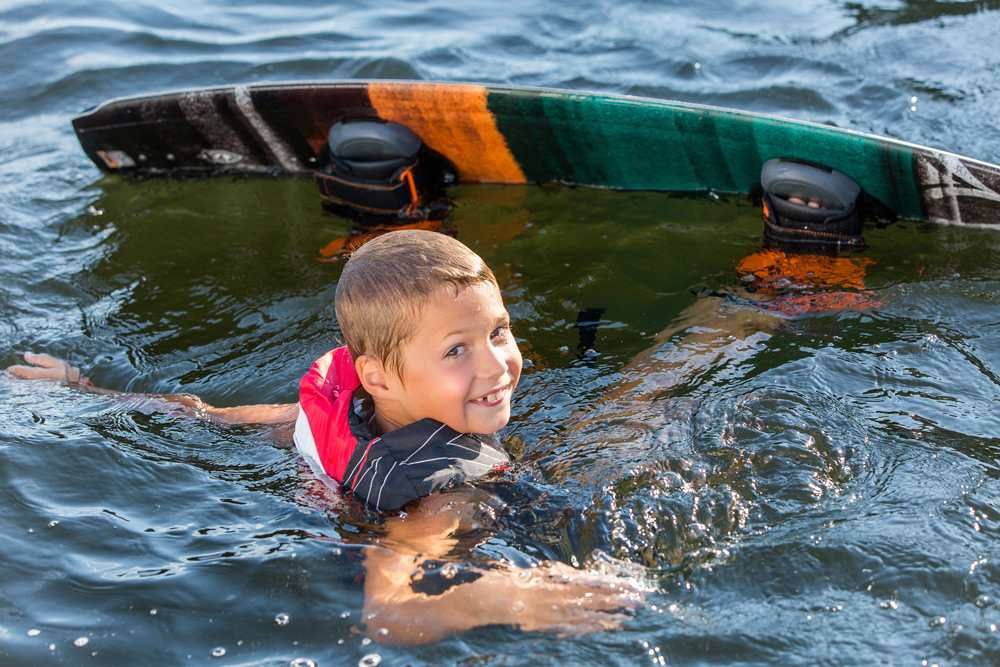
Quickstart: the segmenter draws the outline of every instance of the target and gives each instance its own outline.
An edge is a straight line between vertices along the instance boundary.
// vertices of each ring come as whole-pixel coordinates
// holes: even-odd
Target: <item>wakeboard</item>
[[[816,162],[848,175],[901,218],[955,224],[1000,225],[1000,167],[947,152],[847,129],[723,108],[630,96],[509,86],[402,81],[345,81],[272,83],[204,88],[110,100],[72,120],[85,154],[104,172],[133,174],[306,173],[321,169],[331,126],[355,119],[379,119],[403,125],[417,134],[426,146],[449,162],[458,181],[470,183],[539,183],[555,181],[576,185],[633,190],[749,193],[759,184],[762,163],[776,157]]]

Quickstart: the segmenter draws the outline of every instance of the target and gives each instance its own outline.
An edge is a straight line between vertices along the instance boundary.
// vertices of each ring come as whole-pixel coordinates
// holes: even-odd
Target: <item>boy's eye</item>
[[[500,340],[501,341],[506,338],[507,333],[510,329],[510,324],[506,324],[498,327],[492,332],[491,337],[494,341]]]
[[[463,352],[465,348],[465,345],[455,345],[447,350],[446,355],[445,353],[446,358],[451,357],[457,356]]]

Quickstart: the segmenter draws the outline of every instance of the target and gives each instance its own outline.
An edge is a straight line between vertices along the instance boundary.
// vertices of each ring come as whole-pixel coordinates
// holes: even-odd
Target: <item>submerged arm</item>
[[[497,562],[480,565],[445,564],[436,574],[428,575],[429,560],[446,559],[458,542],[455,534],[474,525],[478,508],[474,489],[464,488],[454,492],[434,494],[417,502],[407,514],[388,519],[385,538],[380,544],[365,549],[365,599],[363,613],[366,631],[381,642],[397,644],[421,644],[436,641],[465,630],[490,625],[506,625],[523,630],[577,634],[620,627],[641,600],[636,588],[620,578],[577,570],[563,563],[549,562],[528,568]],[[414,584],[427,576],[443,577],[444,590],[435,594],[415,590]],[[456,578],[462,583],[449,583]]]
[[[638,355],[625,367],[623,375],[631,380],[616,389],[617,398],[630,398],[648,401],[664,390],[678,386],[710,371],[716,372],[725,366],[739,364],[754,353],[761,339],[765,339],[784,321],[780,316],[747,303],[732,302],[721,296],[703,296],[680,313],[674,323],[656,334],[655,344]],[[683,337],[676,338],[683,331]]]
[[[16,365],[8,367],[8,372],[21,379],[46,379],[67,383],[89,393],[124,396],[140,399],[143,406],[159,411],[197,418],[206,418],[222,424],[279,423],[294,422],[298,414],[298,403],[284,404],[264,404],[219,408],[206,404],[196,396],[188,394],[143,394],[119,392],[98,387],[81,375],[79,368],[49,355],[26,352],[24,358],[28,365]]]

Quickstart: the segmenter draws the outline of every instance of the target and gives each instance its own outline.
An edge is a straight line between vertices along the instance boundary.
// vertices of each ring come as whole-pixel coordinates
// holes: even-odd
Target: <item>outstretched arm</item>
[[[298,414],[298,404],[264,404],[219,408],[206,404],[196,396],[188,394],[128,394],[98,387],[81,375],[80,369],[50,355],[27,352],[23,355],[28,365],[16,365],[8,367],[8,372],[21,379],[46,379],[66,383],[88,393],[130,396],[142,399],[144,406],[163,412],[173,413],[196,418],[206,418],[219,423],[228,424],[263,423],[279,423],[294,422]]]
[[[463,488],[450,493],[438,493],[420,500],[405,514],[387,519],[385,539],[365,550],[365,599],[363,613],[365,631],[380,642],[396,644],[423,644],[439,640],[465,630],[488,625],[506,625],[526,631],[546,631],[566,635],[620,628],[642,600],[636,585],[614,576],[579,570],[559,562],[547,562],[527,568],[499,562],[471,565],[448,562],[432,573],[433,561],[447,560],[458,542],[456,535],[477,525],[481,518],[475,488]],[[444,590],[437,593],[422,592],[421,579],[441,576]]]

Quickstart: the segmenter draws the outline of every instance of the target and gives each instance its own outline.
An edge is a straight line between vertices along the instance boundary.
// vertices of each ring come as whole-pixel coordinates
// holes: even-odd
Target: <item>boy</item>
[[[506,425],[510,416],[510,400],[523,364],[494,275],[479,256],[453,238],[433,232],[405,230],[379,236],[359,248],[349,260],[338,283],[334,307],[346,344],[318,359],[300,383],[299,403],[215,408],[190,395],[147,396],[152,405],[232,424],[295,422],[293,439],[298,450],[315,470],[343,483],[376,509],[395,510],[412,500],[509,464],[508,457],[492,435]],[[46,355],[25,354],[26,360],[36,366],[12,366],[8,370],[17,377],[60,379],[93,393],[115,393],[94,386],[74,367]]]
[[[524,569],[505,564],[488,567],[466,567],[467,575],[435,595],[416,591],[413,584],[426,576],[425,563],[450,556],[458,534],[496,510],[496,499],[465,485],[444,495],[433,493],[481,476],[510,461],[492,435],[508,423],[511,397],[523,366],[496,279],[480,257],[453,238],[434,232],[406,229],[371,239],[351,256],[338,283],[335,309],[347,345],[319,358],[301,382],[298,404],[215,408],[190,395],[147,396],[151,407],[231,423],[295,423],[294,442],[307,461],[379,509],[395,509],[408,503],[406,516],[388,516],[384,546],[374,544],[365,550],[365,621],[381,642],[424,643],[481,625],[506,624],[523,629],[576,633],[619,627],[639,598],[635,588],[615,578],[580,571],[555,561]],[[50,356],[27,353],[24,358],[34,366],[12,366],[8,370],[17,377],[59,379],[95,393],[116,393],[95,387],[75,368]]]
[[[300,384],[300,407],[294,438],[297,448],[314,467],[319,468],[379,509],[393,509],[454,483],[477,477],[509,461],[495,440],[469,434],[492,434],[504,427],[510,418],[510,398],[520,376],[522,363],[495,277],[480,257],[452,238],[431,232],[408,230],[382,235],[362,246],[345,266],[336,293],[336,314],[347,345],[319,359]]]

